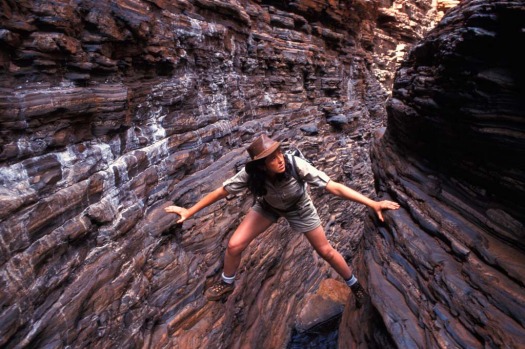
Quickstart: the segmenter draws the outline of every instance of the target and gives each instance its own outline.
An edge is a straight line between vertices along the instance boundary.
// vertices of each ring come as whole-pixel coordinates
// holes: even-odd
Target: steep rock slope
[[[522,348],[525,335],[525,245],[525,161],[525,83],[524,54],[515,49],[525,44],[524,20],[525,4],[521,1],[472,1],[463,2],[447,14],[436,28],[413,48],[396,75],[392,98],[388,104],[388,125],[386,133],[373,147],[372,161],[379,191],[399,201],[404,208],[390,215],[386,226],[368,224],[363,260],[368,269],[368,280],[372,301],[368,308],[369,326],[355,313],[346,313],[341,330],[345,338],[340,341],[341,348],[350,348],[380,332],[390,347],[413,348]],[[379,318],[382,328],[373,325]]]

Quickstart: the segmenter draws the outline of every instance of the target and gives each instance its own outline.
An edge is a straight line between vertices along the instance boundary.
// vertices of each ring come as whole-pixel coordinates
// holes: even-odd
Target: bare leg
[[[321,225],[313,230],[306,233],[305,234],[306,237],[318,254],[332,266],[338,274],[342,276],[345,281],[351,278],[353,272],[344,259],[340,253],[331,246],[326,237],[325,232]]]
[[[236,272],[241,260],[241,255],[242,253],[250,243],[250,242],[272,225],[273,222],[259,213],[251,209],[247,214],[230,239],[228,245],[224,260],[224,274],[227,276],[233,276]]]

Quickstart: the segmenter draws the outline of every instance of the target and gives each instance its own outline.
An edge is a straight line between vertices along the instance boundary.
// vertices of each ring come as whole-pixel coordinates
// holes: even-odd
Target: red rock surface
[[[410,46],[422,38],[437,16],[431,1],[263,1],[219,0],[18,1],[0,1],[0,346],[8,348],[126,347],[161,348],[282,348],[288,345],[301,299],[317,290],[321,280],[337,277],[304,240],[282,222],[258,238],[244,254],[235,291],[226,303],[206,303],[202,292],[219,274],[226,242],[252,201],[246,194],[214,205],[181,226],[162,210],[172,200],[188,206],[240,168],[248,158],[244,148],[258,133],[266,131],[285,144],[296,144],[334,179],[346,183],[368,196],[375,196],[368,152],[373,130],[384,124],[386,98],[390,92],[394,71]],[[363,230],[363,206],[347,203],[314,190],[313,196],[334,246],[352,261],[362,280],[367,280],[363,257],[357,253]],[[492,210],[490,216],[501,217],[501,210]]]
[[[524,145],[525,105],[523,97],[525,78],[522,56],[516,55],[516,47],[524,43],[523,23],[525,4],[520,1],[462,1],[460,5],[448,12],[438,26],[414,47],[397,72],[392,98],[388,104],[388,129],[372,148],[372,162],[379,192],[400,202],[404,209],[389,214],[385,225],[367,224],[366,243],[362,258],[367,267],[367,283],[373,299],[367,311],[360,314],[348,312],[343,319],[339,347],[358,348],[369,338],[369,332],[362,333],[362,327],[385,327],[390,336],[377,337],[375,345],[382,347],[419,348],[522,348],[525,335],[525,247],[523,243],[525,234],[525,188]]]

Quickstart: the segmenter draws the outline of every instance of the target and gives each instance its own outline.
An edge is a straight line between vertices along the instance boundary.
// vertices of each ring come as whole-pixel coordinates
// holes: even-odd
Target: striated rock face
[[[371,333],[382,332],[371,321],[381,319],[386,347],[413,348],[522,348],[525,335],[525,200],[525,89],[525,73],[523,55],[515,50],[525,44],[524,24],[525,4],[521,1],[464,1],[446,15],[437,27],[421,42],[416,45],[397,73],[392,98],[388,105],[388,129],[372,150],[372,161],[379,191],[399,201],[404,209],[388,215],[387,225],[374,226],[369,222],[366,234],[366,247],[362,257],[368,269],[368,285],[372,298],[368,314],[372,330],[367,334],[360,333],[355,323],[357,314],[345,313],[341,347],[350,348]]]
[[[382,6],[378,8],[378,12],[376,26],[372,40],[374,49],[372,68],[381,85],[387,92],[384,97],[385,99],[390,96],[395,71],[406,55],[409,48],[416,42],[421,39],[429,27],[434,27],[436,22],[440,17],[440,13],[438,13],[436,4],[432,1],[418,1],[392,0],[390,6]]]
[[[248,158],[244,148],[259,133],[265,131],[286,144],[295,143],[336,181],[345,182],[366,195],[374,196],[368,153],[371,131],[383,123],[390,78],[383,79],[374,65],[384,72],[390,71],[399,57],[394,49],[382,50],[382,42],[395,40],[410,45],[429,28],[432,1],[366,1],[128,0],[24,1],[6,0],[0,3],[0,346],[7,348],[61,348],[72,347],[113,348],[284,348],[289,341],[302,300],[307,293],[315,293],[322,279],[336,277],[302,237],[294,233],[282,222],[257,239],[245,253],[235,291],[226,303],[206,303],[201,293],[219,274],[226,242],[252,202],[249,196],[239,196],[210,207],[180,227],[162,210],[172,199],[182,206],[193,203],[239,169]],[[363,207],[313,192],[332,244],[351,260],[361,239]],[[395,4],[396,16],[386,19],[383,13]],[[403,35],[394,30],[398,22]]]

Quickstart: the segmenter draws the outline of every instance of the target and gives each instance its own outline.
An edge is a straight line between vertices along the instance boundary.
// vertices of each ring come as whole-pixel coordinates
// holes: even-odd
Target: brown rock
[[[504,1],[463,1],[448,12],[438,26],[414,48],[398,70],[391,100],[388,104],[388,127],[383,137],[374,144],[371,154],[377,187],[382,194],[401,202],[402,210],[387,213],[386,224],[369,224],[365,236],[368,249],[363,251],[374,308],[383,320],[371,315],[364,326],[378,323],[387,330],[381,338],[395,347],[497,347],[520,348],[524,332],[525,315],[523,278],[525,262],[523,234],[525,187],[523,180],[525,171],[523,164],[515,160],[525,157],[522,134],[508,131],[523,124],[523,68],[514,58],[515,40],[520,40],[520,19],[525,12],[523,4]],[[364,320],[356,327],[354,314],[345,314],[343,323],[347,331],[340,334],[340,347],[349,348],[365,339],[361,330]],[[372,346],[383,346],[379,340]]]
[[[308,332],[315,328],[321,327],[325,323],[327,323],[341,316],[343,312],[345,304],[350,293],[348,286],[342,282],[331,279],[326,279],[320,282],[319,288],[316,293],[307,295],[302,301],[300,306],[300,310],[297,316],[295,327],[299,332]]]
[[[385,98],[398,57],[394,47],[382,49],[381,43],[401,41],[406,49],[431,25],[425,19],[429,1],[417,1],[417,7],[406,7],[416,25],[405,25],[406,16],[394,16],[399,26],[385,24],[378,17],[377,2],[297,1],[293,2],[227,1],[98,1],[9,1],[1,3],[0,70],[0,185],[0,257],[0,347],[174,347],[181,348],[222,347],[281,348],[287,346],[301,299],[332,271],[313,251],[307,241],[281,221],[256,239],[244,253],[235,291],[226,303],[209,303],[202,297],[205,288],[219,276],[226,243],[253,201],[249,194],[235,196],[206,208],[180,226],[175,215],[162,211],[173,199],[180,205],[190,205],[238,171],[248,159],[244,148],[261,132],[267,132],[287,145],[296,144],[335,180],[351,184],[353,188],[371,196],[373,180],[368,159],[369,132],[383,123]],[[317,189],[311,192],[323,220],[334,217],[327,234],[332,244],[347,257],[355,257],[362,232],[363,205],[344,202]],[[327,118],[340,114],[350,119],[351,130],[336,130],[327,123]],[[469,245],[456,238],[453,247],[459,258],[470,258]],[[486,213],[500,223],[509,219],[495,207]],[[379,83],[372,70],[379,66],[385,78]],[[305,135],[301,127],[315,124],[315,131]],[[376,23],[385,27],[376,35]],[[486,248],[481,255],[491,257]]]

